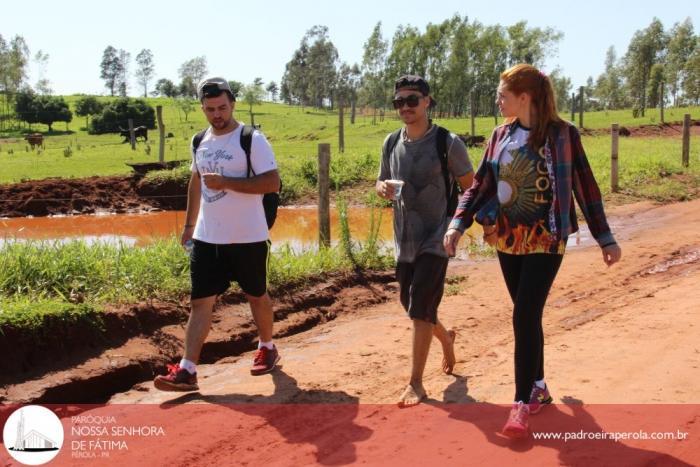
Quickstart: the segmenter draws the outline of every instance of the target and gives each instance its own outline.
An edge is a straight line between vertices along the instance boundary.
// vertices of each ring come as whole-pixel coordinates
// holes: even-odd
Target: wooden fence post
[[[131,146],[132,150],[135,150],[135,137],[134,130],[133,119],[128,119],[128,124],[130,139]]]
[[[582,85],[579,90],[579,98],[580,102],[579,105],[579,128],[583,130],[583,123],[584,101],[584,88]]]
[[[683,132],[682,155],[682,164],[685,168],[689,166],[689,157],[690,135],[690,125],[691,123],[690,118],[690,114],[685,114],[683,122]]]
[[[664,94],[665,86],[663,82],[663,80],[660,84],[660,120],[661,124],[665,124],[664,111],[664,101],[665,97]]]
[[[470,94],[470,103],[471,125],[471,133],[470,133],[472,137],[475,136],[475,113],[476,115],[475,108],[474,96],[473,91]]]
[[[163,163],[164,161],[165,135],[165,131],[162,115],[162,105],[157,105],[156,110],[159,132],[159,162]]]
[[[575,104],[576,102],[575,93],[572,93],[571,98],[571,120],[570,120],[572,124],[575,124],[575,109],[576,105]]]
[[[612,140],[611,159],[611,192],[617,192],[619,188],[618,181],[618,165],[619,143],[619,124],[613,123],[611,131]]]
[[[339,99],[338,109],[339,119],[339,152],[344,154],[344,111],[343,107],[344,103],[342,99]]]
[[[322,143],[318,145],[318,155],[319,171],[318,175],[319,191],[318,211],[319,217],[319,247],[330,247],[330,202],[329,198],[330,184],[329,174],[330,158],[330,144],[326,143]]]

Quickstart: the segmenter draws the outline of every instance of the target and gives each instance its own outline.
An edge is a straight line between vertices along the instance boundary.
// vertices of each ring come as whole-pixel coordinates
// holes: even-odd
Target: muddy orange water
[[[44,240],[62,240],[81,239],[89,243],[101,242],[139,246],[147,245],[155,240],[180,235],[184,222],[184,211],[164,211],[162,212],[135,214],[118,214],[12,218],[0,219],[0,245],[7,241],[31,239]],[[296,252],[318,246],[318,216],[316,207],[285,207],[279,209],[275,227],[270,231],[274,250],[288,243]],[[351,234],[353,239],[363,241],[367,239],[371,222],[371,208],[351,207],[348,209]],[[392,215],[391,209],[375,210],[375,222],[380,222],[379,237],[388,247],[393,248]],[[338,240],[340,230],[337,211],[331,211],[331,235],[333,243]],[[569,238],[569,246],[575,246],[590,239],[585,225],[581,225],[583,233],[578,236],[574,235]],[[472,238],[480,239],[481,231],[479,225],[475,224],[470,230]]]
[[[10,239],[34,239],[55,240],[82,239],[88,242],[98,241],[142,246],[150,243],[157,239],[180,235],[184,222],[184,211],[168,211],[163,212],[135,214],[70,216],[0,219],[0,243]],[[318,243],[318,216],[316,207],[295,207],[291,208],[280,208],[275,226],[271,231],[273,245],[279,246],[288,243],[296,250],[315,247]],[[366,240],[370,228],[371,216],[370,208],[349,208],[349,221],[352,238],[359,240]],[[376,221],[381,220],[379,235],[381,240],[392,243],[392,214],[390,209],[375,210]],[[332,211],[331,216],[331,238],[337,241],[339,234],[338,212]]]

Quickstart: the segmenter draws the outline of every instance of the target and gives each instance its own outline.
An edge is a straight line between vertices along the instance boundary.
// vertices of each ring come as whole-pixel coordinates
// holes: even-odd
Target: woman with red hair
[[[583,149],[579,133],[575,127],[558,116],[552,83],[546,75],[531,65],[518,64],[502,73],[497,93],[497,103],[506,123],[494,129],[471,188],[464,193],[443,242],[448,253],[453,256],[462,233],[473,223],[475,215],[484,226],[485,240],[496,247],[501,268],[513,305],[513,325],[515,341],[515,402],[502,432],[511,437],[528,436],[528,417],[552,401],[544,376],[542,313],[546,300],[563,258],[568,236],[578,230],[573,199],[574,195],[583,213],[591,233],[601,247],[604,261],[609,267],[620,259],[621,253],[607,223],[599,190]]]

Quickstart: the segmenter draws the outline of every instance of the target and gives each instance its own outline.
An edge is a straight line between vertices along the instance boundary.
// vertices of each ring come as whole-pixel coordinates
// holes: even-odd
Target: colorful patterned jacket
[[[551,232],[559,239],[566,241],[569,235],[576,232],[578,228],[572,194],[573,193],[582,211],[591,233],[601,247],[616,243],[606,220],[601,194],[582,146],[579,132],[572,124],[565,122],[561,125],[550,125],[547,141],[543,149],[550,161],[547,165],[553,193],[553,198],[549,218]],[[458,230],[463,233],[473,222],[476,214],[478,223],[487,224],[495,223],[498,206],[496,195],[499,165],[498,159],[503,147],[517,127],[516,122],[502,125],[495,128],[488,142],[483,159],[475,175],[473,184],[462,196],[449,228]]]

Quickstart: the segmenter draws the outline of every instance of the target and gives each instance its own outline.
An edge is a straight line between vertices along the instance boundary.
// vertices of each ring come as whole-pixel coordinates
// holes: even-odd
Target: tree
[[[654,18],[651,24],[645,29],[635,32],[624,58],[624,71],[630,94],[633,100],[635,108],[643,117],[647,106],[647,92],[652,66],[656,63],[662,62],[662,55],[668,41],[663,29],[663,25],[658,18]]]
[[[117,85],[120,97],[126,97],[128,92],[129,85],[128,80],[128,73],[129,65],[131,54],[122,49],[120,49],[118,53],[118,60],[119,64],[118,66]]]
[[[185,96],[174,99],[175,104],[179,111],[183,113],[185,117],[185,122],[189,121],[188,120],[188,116],[195,108],[195,103],[190,97]]]
[[[648,97],[648,106],[654,108],[660,106],[661,100],[660,86],[665,82],[664,67],[661,63],[655,63],[650,70],[650,76],[646,93]]]
[[[196,89],[197,84],[201,81],[208,72],[207,61],[206,56],[198,56],[183,63],[178,70],[181,80],[181,94],[184,95],[196,97],[197,94]],[[184,88],[189,87],[189,90]]]
[[[52,125],[54,122],[61,121],[68,123],[72,120],[72,113],[69,108],[68,104],[64,101],[63,97],[59,97],[46,95],[37,96],[37,118],[38,122],[48,125],[50,133],[52,130]]]
[[[249,105],[249,111],[251,118],[251,124],[254,124],[253,105],[260,105],[265,95],[265,92],[261,84],[256,84],[259,82],[256,80],[255,82],[247,86],[245,86],[242,92],[242,98],[243,102]]]
[[[85,96],[78,99],[75,105],[75,110],[77,115],[86,118],[86,129],[90,128],[89,127],[89,116],[94,115],[101,113],[104,106],[96,97],[92,96]]]
[[[282,79],[282,86],[285,91],[285,96],[303,106],[310,104],[320,108],[328,102],[332,108],[333,103],[334,87],[336,80],[336,67],[338,59],[338,51],[328,37],[328,27],[317,25],[307,31],[301,41],[299,48],[293,54],[293,58],[285,65],[285,73]]]
[[[562,76],[562,71],[557,67],[548,75],[554,89],[557,107],[558,111],[563,111],[565,109],[570,109],[570,94],[572,86],[571,78]]]
[[[101,113],[97,115],[93,116],[89,131],[92,134],[98,134],[116,132],[128,128],[128,120],[132,118],[134,126],[145,126],[150,129],[155,129],[155,110],[142,99],[120,98],[105,105]]]
[[[148,97],[148,84],[153,78],[155,68],[153,60],[153,55],[150,49],[142,49],[136,57],[137,69],[135,73],[138,83],[143,87],[144,93],[144,97]]]
[[[358,93],[358,89],[360,85],[361,72],[357,64],[350,66],[346,63],[342,63],[339,69],[338,74],[337,90],[338,96],[345,104],[351,104],[351,114],[350,118],[351,124],[355,123],[356,104]]]
[[[694,30],[692,22],[690,18],[686,18],[684,22],[675,24],[668,34],[669,38],[665,70],[666,83],[668,83],[673,101],[673,105],[678,105],[679,92],[682,88],[682,84],[687,76],[687,69],[686,64],[690,62],[691,57],[698,46],[698,39],[694,34]]]
[[[309,48],[308,43],[303,39],[298,49],[293,53],[293,57],[285,66],[285,72],[282,78],[281,85],[281,89],[286,99],[283,99],[290,104],[296,103],[302,106],[308,105],[309,101],[309,81],[307,72]]]
[[[178,90],[176,85],[170,80],[166,78],[162,78],[158,80],[155,86],[155,94],[163,96],[172,98],[178,96]]]
[[[244,87],[244,84],[240,82],[232,80],[231,79],[228,83],[234,97],[239,95],[241,91]]]
[[[14,36],[8,44],[0,34],[0,90],[5,96],[5,118],[9,118],[11,113],[12,104],[15,98],[15,94],[19,92],[27,77],[27,68],[29,61],[29,49],[23,37],[18,35]]]
[[[45,95],[38,96],[29,91],[19,93],[16,101],[15,110],[19,119],[30,124],[35,123],[40,123],[48,125],[49,132],[53,131],[52,126],[56,121],[70,122],[72,119],[72,113],[69,109],[68,105],[62,97],[58,97]]]
[[[120,61],[118,51],[111,45],[104,50],[101,65],[100,64],[101,72],[100,77],[105,81],[105,85],[109,90],[111,96],[114,96],[118,83],[118,79],[120,75]]]
[[[320,108],[324,107],[324,102],[329,102],[331,109],[333,106],[334,85],[336,81],[336,70],[338,58],[338,53],[336,48],[329,38],[328,33],[328,29],[326,26],[316,25],[306,32],[306,38],[310,44],[308,55],[309,91],[311,101],[315,107]]]
[[[279,91],[278,85],[274,82],[276,81],[272,81],[266,86],[265,90],[269,93],[271,101],[276,101],[276,98]]]
[[[385,65],[388,46],[388,42],[383,38],[381,28],[381,22],[377,22],[369,38],[364,44],[364,49],[362,66],[363,74],[363,85],[367,102],[370,105],[374,108],[373,124],[376,124],[376,115],[378,107],[383,107],[386,103],[387,98]]]
[[[563,33],[550,28],[527,28],[527,21],[521,21],[507,28],[509,39],[509,65],[513,65],[519,63],[527,63],[539,68],[543,66],[545,58],[563,37]]]
[[[197,99],[197,91],[196,89],[197,85],[195,81],[190,77],[184,77],[180,83],[177,88],[177,95],[183,97],[190,99]]]
[[[615,48],[611,45],[606,53],[605,66],[605,70],[596,80],[594,95],[600,102],[602,107],[606,109],[618,109],[623,107],[626,102],[623,86],[622,72],[616,56]]]
[[[49,55],[41,50],[38,50],[34,57],[34,61],[36,65],[38,73],[38,79],[35,85],[36,90],[40,93],[48,95],[52,93],[49,80],[46,77],[46,70],[48,63]]]
[[[689,58],[684,71],[684,75],[682,83],[682,88],[686,99],[695,105],[700,104],[700,47],[696,47],[694,51]]]

